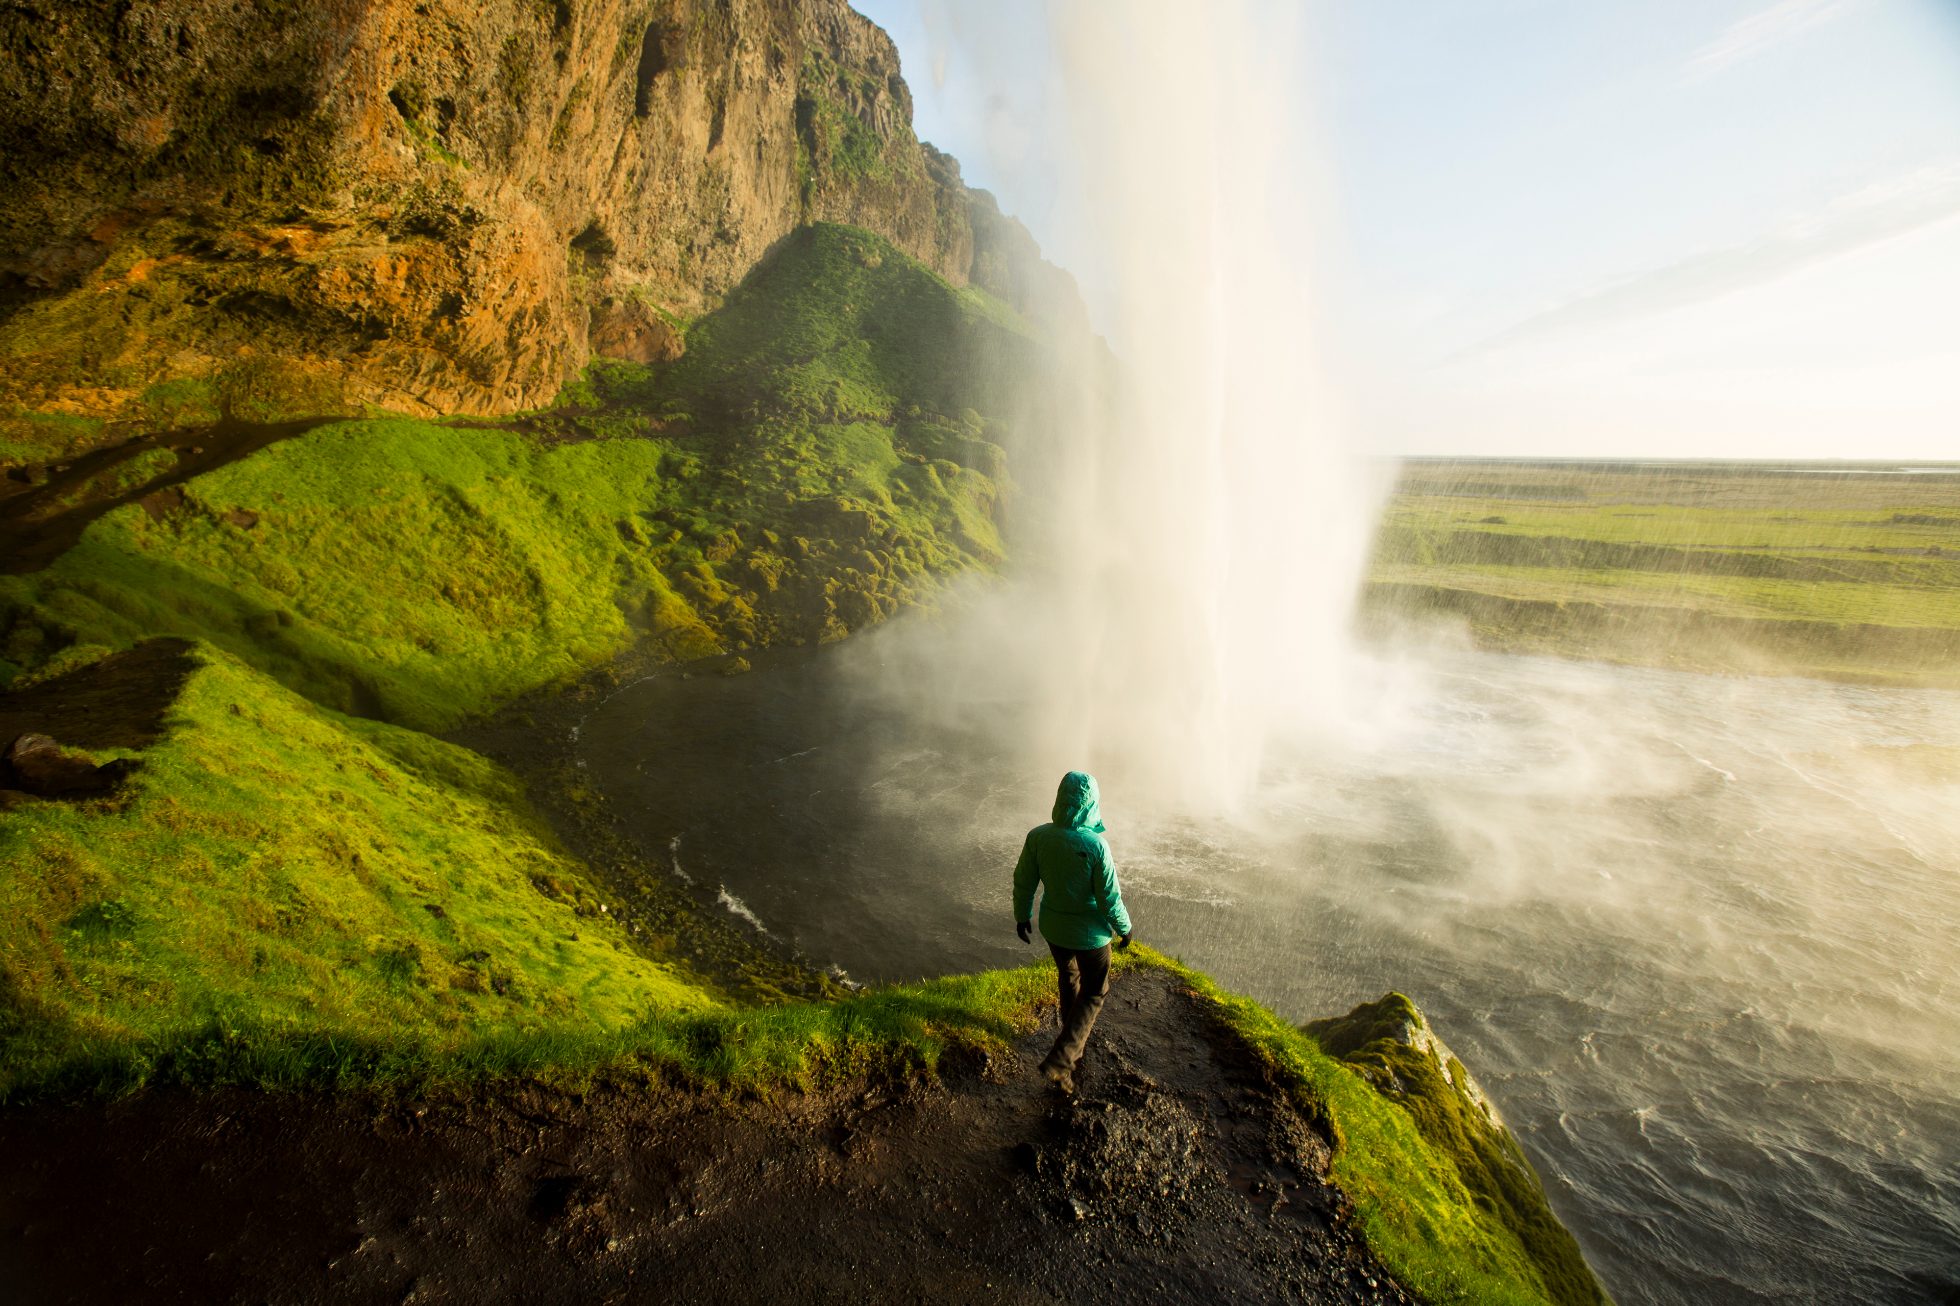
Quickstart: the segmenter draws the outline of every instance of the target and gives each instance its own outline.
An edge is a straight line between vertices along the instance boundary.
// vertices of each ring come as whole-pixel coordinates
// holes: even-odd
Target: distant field
[[[1382,525],[1370,578],[1367,612],[1377,626],[1401,617],[1445,615],[1464,620],[1479,644],[1699,669],[1777,672],[1886,683],[1960,685],[1960,463],[1912,471],[1892,466],[1721,464],[1627,465],[1478,461],[1408,463]]]

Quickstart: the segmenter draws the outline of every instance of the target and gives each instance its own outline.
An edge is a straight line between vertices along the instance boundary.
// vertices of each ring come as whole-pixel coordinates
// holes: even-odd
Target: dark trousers
[[[1061,1030],[1045,1061],[1072,1071],[1082,1054],[1108,991],[1111,950],[1107,944],[1095,949],[1080,950],[1064,948],[1050,943],[1050,949],[1057,966],[1060,1003]]]

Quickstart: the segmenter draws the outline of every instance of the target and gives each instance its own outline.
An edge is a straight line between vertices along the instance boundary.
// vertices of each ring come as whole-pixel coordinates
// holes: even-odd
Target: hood
[[[1051,816],[1053,823],[1068,828],[1080,828],[1099,833],[1106,830],[1100,815],[1098,787],[1093,777],[1084,772],[1072,771],[1065,775],[1059,786]]]

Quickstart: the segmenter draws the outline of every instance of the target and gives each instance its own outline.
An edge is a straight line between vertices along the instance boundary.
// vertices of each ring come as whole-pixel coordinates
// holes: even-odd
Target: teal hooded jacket
[[[1050,822],[1036,827],[1027,834],[1014,872],[1014,906],[1016,922],[1031,920],[1036,887],[1042,890],[1039,927],[1043,937],[1056,946],[1084,950],[1104,947],[1114,935],[1128,935],[1132,928],[1103,831],[1096,780],[1085,773],[1071,771],[1061,780]]]

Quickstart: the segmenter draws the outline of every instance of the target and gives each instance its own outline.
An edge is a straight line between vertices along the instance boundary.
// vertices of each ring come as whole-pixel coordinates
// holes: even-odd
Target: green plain
[[[1905,474],[1882,470],[1707,464],[1632,469],[1533,464],[1420,462],[1409,466],[1385,513],[1369,578],[1372,609],[1437,610],[1467,615],[1476,638],[1490,645],[1724,670],[1770,671],[1923,684],[1960,684],[1960,467]]]

